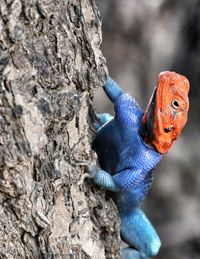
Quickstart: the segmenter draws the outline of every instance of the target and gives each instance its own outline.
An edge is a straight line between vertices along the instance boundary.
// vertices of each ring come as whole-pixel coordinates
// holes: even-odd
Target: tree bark
[[[92,102],[94,89],[104,84],[107,74],[105,59],[100,51],[101,37],[101,20],[95,1],[89,0],[0,0],[0,216],[0,258],[119,258],[119,231],[118,216],[114,205],[110,199],[105,196],[105,192],[96,188],[89,179],[80,185],[81,174],[86,173],[91,160],[91,142],[94,135]]]

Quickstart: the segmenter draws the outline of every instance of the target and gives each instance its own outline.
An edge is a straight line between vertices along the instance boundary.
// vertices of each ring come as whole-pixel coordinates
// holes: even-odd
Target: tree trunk
[[[92,116],[93,112],[91,105],[94,88],[103,85],[106,79],[107,71],[104,58],[100,50],[101,38],[101,21],[96,4],[93,0],[0,0],[0,258],[119,258],[119,231],[118,217],[115,207],[110,199],[106,199],[105,192],[96,188],[89,179],[79,185],[81,175],[87,172],[87,167],[91,161],[91,150],[90,146],[94,133]]]

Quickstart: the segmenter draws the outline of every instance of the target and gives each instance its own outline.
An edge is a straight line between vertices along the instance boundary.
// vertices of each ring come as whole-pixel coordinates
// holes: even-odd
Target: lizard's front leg
[[[99,168],[96,164],[96,162],[93,162],[90,167],[89,170],[91,176],[94,182],[99,186],[106,190],[112,191],[115,192],[119,191],[119,188],[114,181],[113,177],[107,172]]]

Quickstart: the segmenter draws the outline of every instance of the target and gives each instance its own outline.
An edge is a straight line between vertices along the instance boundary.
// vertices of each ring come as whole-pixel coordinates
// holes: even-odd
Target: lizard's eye
[[[174,109],[178,109],[180,107],[179,102],[177,99],[174,99],[171,104]]]

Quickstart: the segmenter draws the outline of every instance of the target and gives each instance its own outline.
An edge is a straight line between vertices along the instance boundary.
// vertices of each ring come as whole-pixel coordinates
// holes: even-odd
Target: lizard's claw
[[[96,162],[98,159],[97,153],[96,152],[92,150],[91,153],[91,158],[92,162]]]
[[[83,174],[80,179],[78,183],[78,185],[82,185],[85,179],[88,178],[94,178],[99,169],[97,165],[97,155],[93,150],[92,153],[92,160],[91,164],[88,165],[88,172]]]
[[[90,178],[94,178],[99,169],[96,162],[93,161],[90,165],[89,168],[89,172]]]

